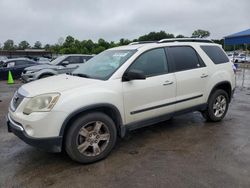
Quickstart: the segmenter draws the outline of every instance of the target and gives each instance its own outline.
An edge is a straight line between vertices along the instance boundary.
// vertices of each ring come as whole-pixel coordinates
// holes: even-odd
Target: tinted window
[[[202,50],[207,54],[212,61],[216,64],[224,63],[229,62],[229,59],[228,58],[221,48],[217,46],[201,46]]]
[[[177,71],[181,71],[186,70],[193,69],[205,66],[201,59],[193,48],[186,46],[177,46],[173,47],[170,47],[168,50],[172,57],[175,65],[175,70]]]
[[[82,60],[80,56],[71,56],[65,59],[65,61],[67,61],[71,64],[75,64],[82,63]]]
[[[16,66],[29,65],[29,61],[21,60],[18,60],[18,62],[17,60],[15,64]]]
[[[83,56],[82,58],[82,62],[85,62],[92,58],[92,56]]]
[[[163,74],[168,72],[166,56],[165,52],[163,48],[159,48],[157,49],[151,50],[144,53],[136,59],[129,69],[131,69],[143,71],[146,76],[150,76]]]

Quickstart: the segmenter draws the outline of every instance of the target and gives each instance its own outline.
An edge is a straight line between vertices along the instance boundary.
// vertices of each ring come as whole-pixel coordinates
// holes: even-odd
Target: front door
[[[166,55],[164,48],[158,48],[145,52],[136,59],[128,69],[127,71],[132,70],[132,69],[141,71],[145,74],[146,78],[145,80],[135,80],[127,81],[123,82],[123,91],[125,114],[125,118],[126,124],[155,117],[159,116],[164,114],[173,112],[175,108],[174,106],[176,90],[176,84],[175,77],[174,73],[168,73],[169,71]]]

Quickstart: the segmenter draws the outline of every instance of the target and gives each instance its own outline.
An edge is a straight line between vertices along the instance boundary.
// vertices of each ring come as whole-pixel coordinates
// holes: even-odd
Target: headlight
[[[48,93],[50,94],[45,94],[36,96],[30,99],[26,105],[23,111],[24,114],[28,115],[32,113],[33,112],[47,112],[51,110],[58,100],[60,95],[59,93]]]

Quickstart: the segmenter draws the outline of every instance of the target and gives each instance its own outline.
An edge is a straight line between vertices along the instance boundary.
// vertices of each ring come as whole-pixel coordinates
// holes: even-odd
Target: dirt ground
[[[5,121],[5,117],[9,102],[16,88],[20,87],[19,83],[9,86],[4,82],[0,82],[0,187],[121,187],[231,187],[250,187],[250,86],[249,77],[247,77],[243,88],[237,88],[234,98],[230,106],[227,116],[222,122],[216,123],[207,123],[198,112],[190,113],[159,124],[131,132],[124,139],[119,140],[113,151],[106,159],[96,163],[88,165],[81,165],[70,160],[66,154],[56,154],[40,151],[28,145],[12,134],[7,132]],[[238,74],[238,80],[237,84],[241,87],[242,70]]]

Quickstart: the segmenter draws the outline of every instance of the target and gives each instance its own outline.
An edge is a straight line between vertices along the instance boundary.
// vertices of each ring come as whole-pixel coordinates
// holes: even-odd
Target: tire
[[[47,74],[43,74],[45,75],[41,75],[39,78],[39,79],[46,78],[51,76],[53,75]]]
[[[66,134],[65,149],[67,153],[71,159],[80,163],[90,163],[95,162],[104,158],[107,157],[115,145],[117,138],[117,132],[116,127],[113,121],[110,117],[105,114],[98,112],[93,112],[95,113],[90,113],[76,119],[71,125]]]
[[[206,110],[202,112],[203,117],[208,121],[213,122],[217,122],[222,120],[225,116],[227,112],[229,104],[229,97],[226,91],[222,90],[223,89],[218,89],[213,92],[209,98],[208,103],[207,109]],[[221,100],[221,102],[219,102],[219,97]]]

